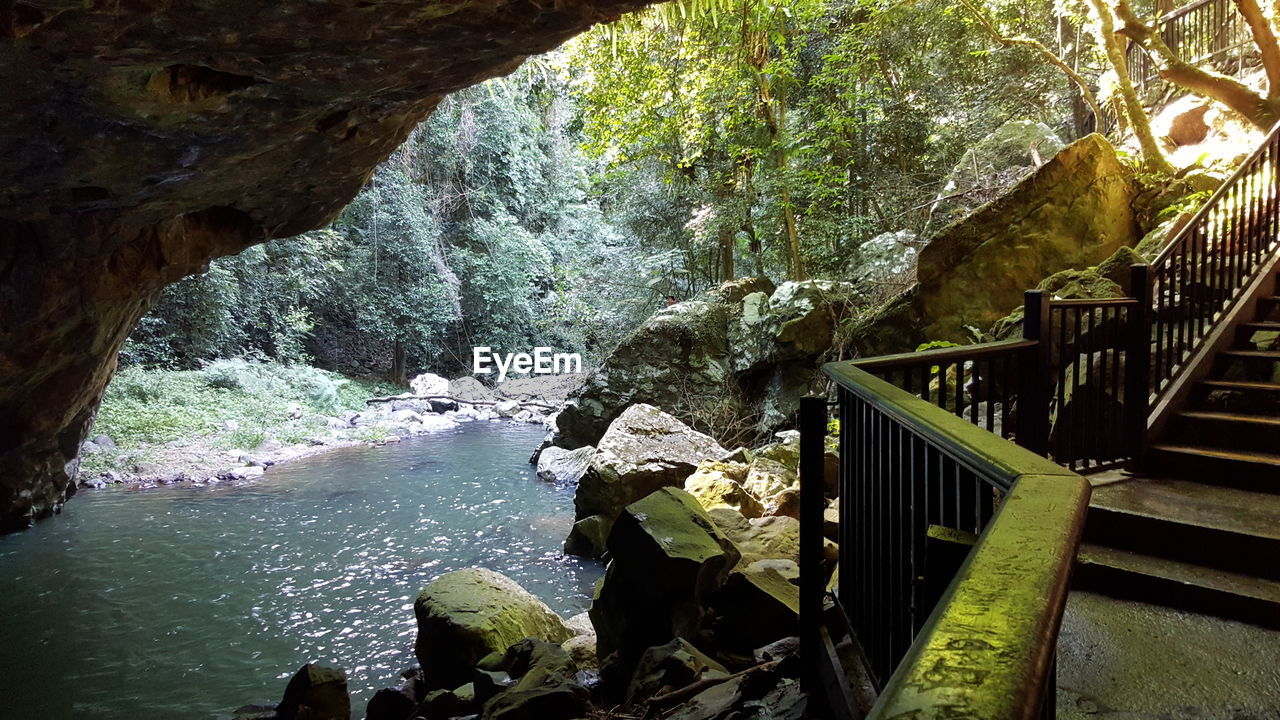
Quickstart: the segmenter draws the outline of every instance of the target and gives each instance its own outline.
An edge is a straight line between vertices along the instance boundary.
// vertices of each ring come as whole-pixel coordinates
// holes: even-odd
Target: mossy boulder
[[[1025,119],[1007,121],[972,147],[967,150],[948,175],[939,198],[931,208],[933,219],[945,223],[962,217],[1002,188],[1010,186],[1063,149],[1064,143],[1051,128],[1043,123]]]
[[[998,198],[943,229],[921,251],[917,270],[918,286],[891,301],[874,316],[854,330],[852,342],[862,356],[908,351],[927,340],[971,341],[974,329],[989,328],[1022,302],[1024,292],[1061,270],[1089,268],[1103,262],[1122,247],[1135,245],[1140,235],[1132,204],[1139,190],[1131,170],[1120,160],[1106,139],[1096,133],[1073,143]]]
[[[423,682],[430,688],[454,688],[470,680],[470,669],[489,653],[502,651],[526,637],[557,643],[563,642],[575,634],[557,615],[540,600],[503,575],[486,569],[472,568],[447,573],[432,581],[421,592],[413,605],[418,627],[415,652],[423,671]]]
[[[727,508],[716,508],[708,513],[717,528],[730,540],[740,556],[737,567],[745,567],[760,560],[781,559],[799,563],[799,547],[800,525],[797,519],[785,516],[774,516],[758,518],[746,518],[742,514]]]
[[[1125,293],[1119,284],[1101,275],[1095,270],[1086,269],[1084,270],[1066,270],[1056,273],[1040,282],[1036,287],[1050,297],[1058,299],[1103,299],[1124,297]]]
[[[582,385],[557,416],[558,445],[569,448],[595,444],[627,406],[641,402],[659,407],[690,424],[715,428],[718,440],[740,445],[790,424],[800,401],[819,377],[818,359],[830,349],[843,319],[867,302],[857,285],[827,280],[782,283],[776,287],[766,279],[732,280],[695,298],[658,311],[622,343]]]
[[[628,506],[613,527],[607,545],[612,558],[589,613],[597,634],[597,652],[602,659],[613,653],[617,676],[626,678],[645,649],[678,638],[694,640],[707,619],[707,600],[721,588],[741,554],[692,495],[678,488],[664,488]]]
[[[1096,269],[1067,270],[1056,273],[1037,284],[1035,288],[1042,291],[1051,299],[1103,299],[1128,297],[1127,289],[1129,266],[1143,260],[1131,249],[1126,247],[1121,249]],[[1025,307],[1020,303],[1006,316],[995,321],[987,335],[996,341],[1021,337],[1023,332]],[[1104,271],[1117,279],[1104,275]],[[1126,281],[1123,286],[1118,280]]]
[[[286,688],[283,699],[276,708],[275,714],[278,720],[349,720],[351,715],[350,698],[347,688],[347,678],[344,670],[310,663],[301,668],[291,679]]]
[[[572,448],[596,443],[629,405],[645,403],[668,409],[685,408],[690,396],[724,397],[732,404],[737,400],[724,389],[733,382],[727,334],[728,320],[740,313],[744,298],[755,293],[771,294],[775,286],[766,278],[750,278],[732,281],[699,296],[658,311],[620,343],[600,367],[590,374],[570,398],[557,417],[560,445]],[[744,412],[745,407],[731,408]]]
[[[626,506],[663,487],[681,486],[705,459],[723,457],[728,451],[707,435],[695,431],[674,417],[651,405],[639,404],[628,407],[609,427],[591,458],[589,466],[579,481],[575,497],[576,519],[598,518],[589,538],[575,529],[565,547],[582,554],[599,555],[604,549],[595,543],[601,535],[607,535],[608,526]],[[589,552],[581,552],[589,546]]]
[[[1148,259],[1140,255],[1133,248],[1123,247],[1106,260],[1099,264],[1095,270],[1098,275],[1116,284],[1126,296],[1131,295],[1131,269],[1133,265],[1147,263]]]
[[[730,673],[724,666],[701,651],[686,639],[676,638],[665,644],[648,648],[641,656],[628,687],[626,694],[629,703],[641,702],[657,694],[665,688],[683,688],[697,681],[728,677]]]
[[[1137,189],[1131,172],[1104,137],[1094,134],[1073,143],[1006,194],[945,229],[922,250],[917,271],[925,314],[923,328],[928,338],[964,341],[969,337],[965,326],[987,328],[1021,300],[1024,292],[1058,270],[1093,266],[1109,257],[1121,246],[1133,244],[1137,238],[1137,224],[1130,207]]]
[[[746,653],[780,639],[798,634],[799,604],[799,587],[780,571],[776,560],[761,560],[735,570],[714,602],[717,619],[714,629],[716,637],[727,649],[739,653]]]
[[[764,508],[759,498],[746,490],[741,483],[747,476],[748,466],[740,463],[722,462],[709,460],[702,463],[695,472],[686,479],[683,487],[706,509],[726,507],[736,510],[747,517],[758,517],[763,514]]]
[[[576,681],[577,666],[563,648],[556,644],[526,639],[509,648],[503,657],[502,669],[514,682],[494,695],[485,702],[480,714],[480,720],[569,720],[586,716],[590,708],[589,692]]]

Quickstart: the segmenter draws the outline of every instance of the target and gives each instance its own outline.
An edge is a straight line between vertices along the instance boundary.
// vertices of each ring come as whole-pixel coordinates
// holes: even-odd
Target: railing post
[[[1126,467],[1134,472],[1141,467],[1145,451],[1148,418],[1150,410],[1150,391],[1152,304],[1153,287],[1151,268],[1145,264],[1136,264],[1131,266],[1130,284],[1132,296],[1137,300],[1129,318],[1125,358],[1124,401],[1125,445],[1130,457]]]
[[[800,655],[802,664],[801,687],[811,704],[824,705],[821,664],[825,654],[821,631],[826,578],[823,563],[823,514],[825,507],[824,452],[827,418],[825,397],[805,397],[800,400],[799,424],[800,438],[799,472],[800,488],[800,534],[799,543],[800,587]]]
[[[1040,290],[1028,290],[1024,296],[1023,336],[1025,340],[1034,340],[1036,344],[1030,356],[1019,368],[1018,417],[1018,444],[1031,451],[1043,456],[1048,455],[1049,419],[1049,380],[1052,376],[1051,339],[1049,332],[1049,303]]]

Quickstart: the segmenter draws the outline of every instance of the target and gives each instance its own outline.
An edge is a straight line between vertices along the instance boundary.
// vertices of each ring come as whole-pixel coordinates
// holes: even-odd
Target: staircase
[[[1211,377],[1200,381],[1186,408],[1175,413],[1170,432],[1151,448],[1154,466],[1171,475],[1188,478],[1201,477],[1210,482],[1264,492],[1280,492],[1280,296],[1266,295],[1255,299],[1255,318],[1236,326],[1234,346],[1214,356]],[[1269,291],[1275,291],[1274,276]]]
[[[1261,265],[1263,274],[1233,312],[1223,314],[1218,351],[1211,347],[1191,372],[1185,397],[1149,445],[1142,476],[1114,473],[1097,477],[1077,571],[1076,587],[1280,628],[1280,297],[1275,259]]]

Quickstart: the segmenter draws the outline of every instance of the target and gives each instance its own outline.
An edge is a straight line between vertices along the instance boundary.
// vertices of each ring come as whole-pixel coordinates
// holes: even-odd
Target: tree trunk
[[[1117,82],[1131,127],[1142,151],[1145,167],[1149,171],[1172,175],[1174,171],[1156,140],[1143,104],[1131,82],[1125,52],[1115,31],[1113,14],[1103,0],[1089,0],[1098,17],[1098,29],[1099,39],[1117,76]]]
[[[392,378],[392,382],[397,385],[403,385],[407,384],[406,358],[406,353],[404,343],[400,339],[393,342],[393,358],[391,372]]]
[[[1260,129],[1267,130],[1280,118],[1275,102],[1270,101],[1243,83],[1226,75],[1197,67],[1181,59],[1164,41],[1155,28],[1140,21],[1126,0],[1118,0],[1114,9],[1125,26],[1118,32],[1139,43],[1144,49],[1154,54],[1160,63],[1159,73],[1162,79],[1206,98],[1217,101],[1243,116]],[[1096,4],[1100,0],[1090,0]]]
[[[734,256],[735,242],[734,233],[731,227],[722,227],[720,231],[719,246],[720,244],[722,279],[725,281],[736,279],[734,264]]]
[[[1260,52],[1261,59],[1268,79],[1268,97],[1276,97],[1280,92],[1280,47],[1270,23],[1256,0],[1235,0],[1236,7],[1243,17]]]

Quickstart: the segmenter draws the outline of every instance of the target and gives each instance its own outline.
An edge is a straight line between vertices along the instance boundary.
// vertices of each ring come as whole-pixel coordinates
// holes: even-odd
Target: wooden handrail
[[[1217,0],[1196,0],[1196,1],[1171,11],[1157,19],[1158,24],[1166,24],[1192,12],[1201,7],[1215,2]]]
[[[927,350],[866,358],[849,361],[852,366],[869,371],[873,370],[880,371],[928,363],[933,364],[981,359],[1035,346],[1033,341],[1018,339],[931,349]]]

